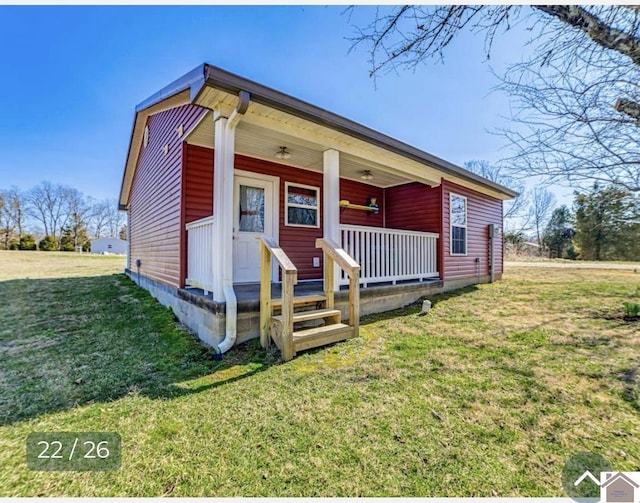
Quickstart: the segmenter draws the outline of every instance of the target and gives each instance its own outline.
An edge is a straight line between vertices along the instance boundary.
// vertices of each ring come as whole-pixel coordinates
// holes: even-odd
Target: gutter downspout
[[[226,309],[225,338],[214,349],[217,355],[221,355],[233,347],[237,338],[237,300],[233,286],[233,273],[231,268],[225,268],[223,279],[223,295],[225,299]],[[239,96],[239,101],[236,107],[230,115],[227,122],[229,130],[234,130],[246,111],[250,101],[250,94],[244,91],[240,91]],[[232,263],[232,258],[228,261]]]
[[[490,283],[495,282],[495,254],[494,249],[495,241],[497,233],[497,224],[489,224],[489,255]]]

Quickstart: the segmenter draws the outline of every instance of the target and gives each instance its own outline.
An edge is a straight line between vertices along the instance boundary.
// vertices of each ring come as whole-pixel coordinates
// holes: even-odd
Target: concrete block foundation
[[[216,302],[189,289],[179,289],[165,285],[127,269],[125,272],[130,279],[146,290],[163,305],[170,307],[179,321],[205,344],[209,346],[217,346],[225,337],[225,303]],[[439,280],[426,282],[387,286],[375,286],[360,289],[361,316],[393,310],[412,304],[422,297],[433,295],[474,284],[488,282],[491,278],[483,276],[443,282]],[[237,336],[236,345],[259,336],[259,304],[257,300],[238,302]],[[343,320],[348,319],[348,291],[341,291],[335,293],[335,305],[342,313]]]

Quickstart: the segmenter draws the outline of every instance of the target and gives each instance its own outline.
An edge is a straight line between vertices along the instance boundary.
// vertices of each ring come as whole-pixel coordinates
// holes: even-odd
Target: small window
[[[286,225],[292,226],[315,227],[319,227],[319,188],[315,187],[285,182],[285,199]]]
[[[265,189],[261,187],[254,187],[241,184],[239,187],[240,207],[239,222],[238,226],[240,232],[245,232],[264,233],[265,201]]]
[[[107,247],[108,249],[112,249],[112,245],[110,243]]]
[[[451,242],[451,255],[466,255],[467,251],[467,201],[466,197],[451,193],[450,196],[450,210]]]
[[[143,147],[147,147],[147,146],[149,142],[149,129],[148,124],[146,127],[145,125],[143,136]]]

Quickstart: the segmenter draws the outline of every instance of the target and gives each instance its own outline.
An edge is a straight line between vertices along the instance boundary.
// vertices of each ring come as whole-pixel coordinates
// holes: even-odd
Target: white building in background
[[[91,241],[91,253],[98,254],[115,254],[126,255],[128,246],[126,241],[116,238],[99,238]]]

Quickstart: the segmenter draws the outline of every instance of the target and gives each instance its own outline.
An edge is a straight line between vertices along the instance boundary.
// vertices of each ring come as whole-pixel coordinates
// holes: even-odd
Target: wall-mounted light
[[[292,158],[291,157],[291,153],[288,151],[286,146],[281,146],[279,147],[280,151],[276,152],[275,157],[278,159],[284,160]]]
[[[369,180],[373,179],[373,176],[370,170],[364,170],[361,175],[360,178],[363,180],[369,181]]]

